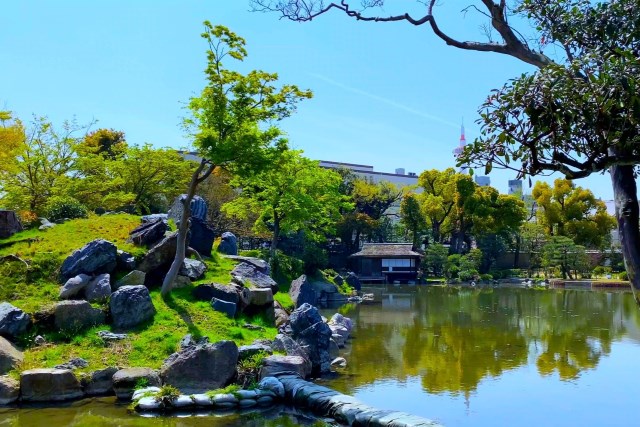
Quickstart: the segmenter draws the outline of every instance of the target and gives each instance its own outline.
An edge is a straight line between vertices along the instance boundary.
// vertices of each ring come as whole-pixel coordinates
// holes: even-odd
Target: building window
[[[382,259],[382,267],[383,271],[410,271],[412,267],[415,267],[415,259]]]

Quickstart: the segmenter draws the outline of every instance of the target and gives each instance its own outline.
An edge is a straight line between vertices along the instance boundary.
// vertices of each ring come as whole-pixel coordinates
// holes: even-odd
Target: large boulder
[[[197,218],[201,220],[206,220],[207,212],[208,208],[206,202],[202,197],[195,195],[192,199],[190,205],[190,219]],[[177,196],[168,212],[168,217],[173,220],[178,227],[181,221],[184,209],[184,202],[187,198],[187,194],[182,194]]]
[[[233,233],[229,232],[224,232],[221,237],[221,241],[217,248],[218,252],[228,255],[238,255],[238,251],[237,238]]]
[[[345,279],[346,283],[350,286],[357,291],[361,291],[361,283],[359,279],[355,273],[351,272],[349,272],[349,273]]]
[[[10,342],[4,338],[0,336],[0,376],[16,368],[23,360],[23,354]]]
[[[289,320],[289,315],[280,302],[274,300],[274,308],[275,326],[278,328],[285,325]]]
[[[80,383],[71,370],[63,369],[33,369],[22,372],[20,378],[21,397],[23,401],[30,402],[55,401],[61,401],[83,397],[83,392]]]
[[[90,375],[84,376],[80,381],[86,396],[92,396],[109,394],[113,393],[113,377],[119,368],[111,367],[110,367],[92,372]]]
[[[70,300],[57,303],[54,310],[54,317],[55,327],[61,331],[70,332],[75,332],[83,330],[99,324],[105,323],[105,315],[101,310],[92,307],[89,302],[82,300]]]
[[[7,405],[17,401],[20,393],[20,383],[16,380],[8,376],[0,376],[0,405]]]
[[[237,304],[235,303],[222,300],[216,298],[212,298],[211,303],[212,308],[216,311],[220,312],[226,315],[230,318],[234,318],[236,314],[237,310]]]
[[[110,309],[113,325],[116,329],[125,329],[134,327],[148,320],[152,319],[156,311],[150,296],[148,289],[144,286],[123,286],[112,294],[110,300]]]
[[[243,262],[251,265],[257,269],[260,272],[267,275],[270,275],[270,267],[269,263],[262,259],[254,257],[239,256],[225,255],[226,258],[240,262]]]
[[[143,223],[137,227],[133,229],[130,233],[129,241],[136,245],[150,247],[157,242],[161,240],[169,229],[167,221],[158,218],[154,218],[147,221],[143,221]]]
[[[63,281],[82,273],[90,275],[105,273],[109,273],[117,266],[117,247],[112,243],[103,239],[98,239],[90,242],[78,250],[74,251],[71,255],[64,260],[60,270],[60,276]]]
[[[298,278],[292,281],[289,291],[289,294],[296,307],[297,308],[306,303],[312,305],[316,305],[317,302],[315,289],[312,284],[308,279],[306,275],[303,274]]]
[[[3,336],[12,339],[24,333],[27,329],[30,323],[30,316],[18,308],[7,302],[2,302],[0,305],[0,336]]]
[[[208,284],[203,284],[195,287],[192,292],[194,298],[201,301],[210,301],[214,298],[236,304],[240,303],[240,289],[233,285],[224,285],[216,283],[212,283]]]
[[[179,271],[179,275],[185,276],[193,281],[201,279],[205,274],[207,267],[202,261],[190,259],[186,258],[183,263]]]
[[[261,307],[267,305],[273,305],[274,299],[271,289],[267,288],[248,288],[249,296],[249,305]]]
[[[0,210],[0,238],[4,239],[10,237],[14,234],[18,232],[23,230],[22,224],[20,222],[18,217],[14,211],[6,210]]]
[[[214,344],[206,344],[186,347],[179,352],[172,354],[164,363],[160,372],[161,377],[165,384],[169,384],[179,389],[186,394],[202,392],[209,390],[214,390],[225,386],[230,383],[236,373],[236,366],[238,359],[238,348],[234,341],[221,341]]]
[[[106,273],[97,276],[88,282],[84,292],[87,301],[99,303],[106,302],[111,294],[110,274]]]
[[[309,304],[305,304],[295,309],[290,315],[290,324],[294,337],[313,325],[317,323],[323,323],[323,320],[317,308],[312,306]]]
[[[131,399],[134,391],[143,381],[147,386],[156,387],[160,387],[162,382],[157,372],[149,368],[139,367],[141,368],[127,368],[119,370],[113,375],[112,379],[113,389],[118,399]]]
[[[316,307],[306,304],[304,304],[291,313],[290,318],[290,323],[293,339],[298,343],[308,356],[312,366],[312,373],[316,374],[329,372],[331,367],[331,357],[329,352],[331,339],[333,334],[330,328],[323,320]]]
[[[309,374],[307,361],[303,357],[297,356],[291,356],[274,355],[264,358],[262,367],[261,367],[259,376],[261,380],[267,377],[273,377],[283,373],[293,373],[298,374],[301,378],[306,378]]]
[[[216,234],[214,228],[207,223],[203,219],[192,217],[190,223],[190,230],[191,234],[190,247],[196,250],[200,255],[210,257],[212,250]]]
[[[263,273],[252,264],[242,262],[235,266],[231,273],[232,276],[246,287],[267,288],[271,289],[272,293],[274,294],[278,292],[278,284],[269,276]]]
[[[157,270],[167,270],[162,273],[164,275],[170,266],[175,257],[177,244],[177,232],[173,232],[163,239],[155,246],[148,251],[138,265],[137,269],[146,273],[154,272]]]
[[[84,274],[79,274],[79,275],[69,278],[60,289],[59,294],[59,299],[68,299],[74,297],[84,290],[87,285],[91,279],[91,276]]]
[[[133,271],[136,267],[136,261],[134,256],[127,252],[118,249],[117,253],[117,257],[116,261],[118,269],[122,271]]]
[[[119,280],[114,284],[114,291],[124,286],[139,286],[144,285],[146,277],[146,273],[139,270],[133,270]]]

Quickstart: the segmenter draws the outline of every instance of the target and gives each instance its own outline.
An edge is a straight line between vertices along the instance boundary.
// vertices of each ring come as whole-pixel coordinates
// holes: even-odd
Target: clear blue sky
[[[303,149],[309,158],[373,165],[377,171],[391,172],[399,166],[413,172],[455,165],[452,151],[458,143],[462,116],[469,142],[479,134],[476,110],[490,90],[532,68],[516,60],[495,54],[462,51],[447,46],[424,27],[414,27],[405,23],[358,23],[336,12],[303,24],[278,19],[276,14],[249,13],[248,0],[127,0],[53,0],[4,1],[0,8],[0,109],[10,109],[26,121],[32,114],[47,115],[55,124],[75,116],[80,123],[98,119],[97,126],[123,130],[131,144],[149,142],[157,146],[186,147],[190,144],[179,127],[185,101],[204,87],[205,43],[200,37],[203,20],[225,25],[246,39],[249,55],[241,70],[258,69],[279,73],[281,81],[314,90],[314,99],[303,102],[295,116],[281,123],[293,147]],[[485,40],[477,13],[462,14],[460,1],[448,0],[439,9],[441,27],[463,39]],[[606,200],[612,198],[609,176],[597,176],[578,182]],[[389,1],[385,12],[394,13],[420,9],[422,5],[409,0]],[[513,173],[493,170],[491,183],[503,193]]]

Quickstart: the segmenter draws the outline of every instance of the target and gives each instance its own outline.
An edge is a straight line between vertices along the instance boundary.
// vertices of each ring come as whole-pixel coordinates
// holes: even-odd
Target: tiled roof
[[[368,257],[372,258],[393,257],[420,257],[421,254],[412,250],[412,244],[382,243],[364,243],[361,250],[350,257]]]

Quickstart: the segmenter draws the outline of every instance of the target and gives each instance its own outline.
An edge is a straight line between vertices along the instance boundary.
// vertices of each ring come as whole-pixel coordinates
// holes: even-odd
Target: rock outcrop
[[[81,248],[75,251],[63,261],[60,271],[61,280],[66,282],[69,278],[74,277],[82,273],[89,275],[109,273],[117,266],[117,247],[112,243],[103,239],[98,239],[90,242]]]
[[[6,210],[0,210],[0,239],[7,238],[18,232],[23,230],[22,225],[17,215],[14,211]]]
[[[110,310],[112,318],[113,326],[118,329],[125,329],[134,327],[148,320],[152,319],[156,311],[150,296],[148,289],[144,286],[123,286],[112,294],[110,300]]]
[[[26,402],[62,401],[79,398],[83,396],[83,392],[80,383],[71,370],[63,369],[34,369],[21,372],[20,379],[21,399]]]
[[[306,304],[304,304],[291,313],[289,321],[292,332],[292,338],[298,343],[308,356],[312,366],[312,373],[324,373],[330,371],[331,355],[329,354],[330,342],[332,336],[332,332],[328,325],[324,323],[316,307]]]
[[[306,303],[312,305],[316,305],[316,294],[314,289],[311,283],[308,279],[306,275],[302,275],[296,279],[292,282],[289,290],[289,294],[296,308],[297,308]]]
[[[0,376],[0,405],[7,405],[17,401],[20,393],[20,383],[16,380],[8,376]]]

